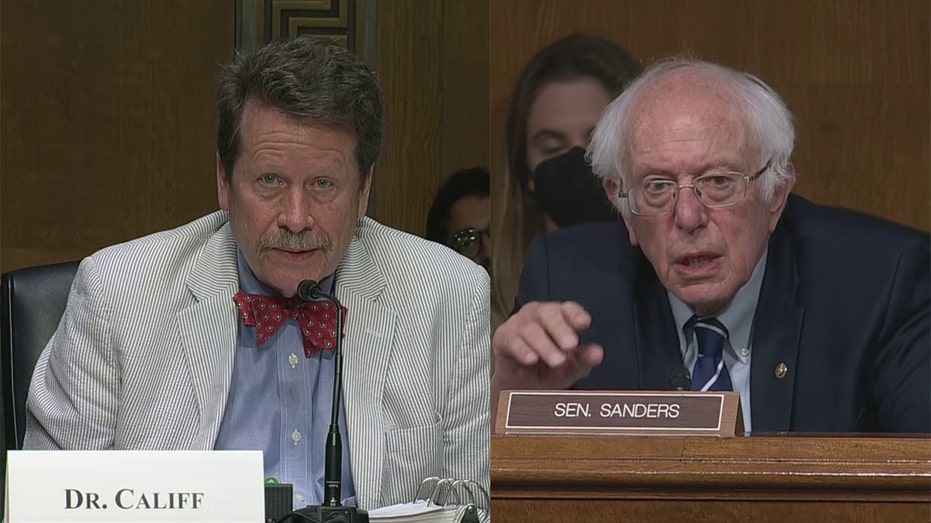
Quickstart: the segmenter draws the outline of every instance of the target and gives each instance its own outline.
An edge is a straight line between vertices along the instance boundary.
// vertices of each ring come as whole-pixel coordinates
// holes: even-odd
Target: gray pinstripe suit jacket
[[[38,361],[28,397],[25,449],[213,449],[230,387],[238,320],[232,296],[238,291],[236,247],[224,212],[217,212],[180,227],[104,249],[81,262],[61,324]],[[344,393],[353,476],[360,507],[369,508],[411,500],[423,477],[438,476],[471,479],[489,488],[489,286],[487,274],[478,266],[445,248],[363,218],[337,272],[337,296],[349,310],[344,350]]]

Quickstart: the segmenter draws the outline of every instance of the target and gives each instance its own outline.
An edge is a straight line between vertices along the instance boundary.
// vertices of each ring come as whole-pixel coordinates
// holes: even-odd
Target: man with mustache
[[[32,449],[262,449],[266,475],[294,485],[294,507],[323,503],[324,448],[331,416],[335,340],[343,335],[344,385],[340,422],[343,445],[343,503],[367,509],[411,500],[424,478],[435,476],[468,479],[488,488],[489,280],[483,268],[439,245],[384,226],[365,216],[373,172],[383,136],[382,98],[374,74],[348,50],[323,40],[301,37],[240,53],[223,67],[218,84],[218,126],[216,176],[220,210],[181,227],[101,250],[81,262],[61,324],[38,362],[29,394],[25,447]],[[323,291],[335,295],[346,309],[343,333],[336,333],[335,307],[323,300],[304,304],[296,294],[303,280],[318,281]]]
[[[667,389],[670,377],[683,365],[691,374],[692,390],[733,390],[739,393],[746,427],[753,431],[870,431],[931,432],[931,339],[929,335],[929,234],[855,212],[819,206],[791,194],[796,174],[790,161],[795,135],[789,112],[777,95],[758,78],[710,63],[675,58],[653,66],[605,109],[587,152],[609,198],[622,215],[624,224],[585,225],[537,238],[523,272],[517,310],[494,334],[495,373],[492,380],[492,402],[504,388]]]

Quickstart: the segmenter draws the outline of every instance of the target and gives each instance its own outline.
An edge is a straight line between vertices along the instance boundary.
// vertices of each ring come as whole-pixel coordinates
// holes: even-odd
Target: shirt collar
[[[732,301],[714,316],[728,329],[728,340],[732,348],[739,349],[749,346],[753,318],[758,300],[766,264],[768,249],[763,254],[754,268],[750,278],[738,291]],[[691,308],[680,300],[673,293],[666,291],[677,327],[681,347],[688,345],[685,338],[684,327],[686,323],[695,313]]]

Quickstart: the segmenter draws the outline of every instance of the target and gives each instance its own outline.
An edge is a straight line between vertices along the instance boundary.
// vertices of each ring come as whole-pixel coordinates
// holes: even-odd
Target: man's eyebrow
[[[635,169],[634,172],[641,171],[641,177],[644,178],[649,176],[653,176],[667,178],[676,178],[677,173],[668,170],[656,168],[646,167],[647,168]]]
[[[710,162],[703,167],[700,172],[702,173],[706,173],[710,171],[728,171],[741,172],[741,168],[737,166],[737,163],[729,160],[720,160],[722,161]]]
[[[701,166],[695,171],[694,175],[697,176],[710,172],[719,171],[731,171],[740,173],[742,170],[729,160],[709,162]],[[642,177],[651,176],[657,176],[661,177],[674,178],[680,175],[690,173],[676,172],[665,169],[649,167],[634,168],[634,172],[641,171]]]

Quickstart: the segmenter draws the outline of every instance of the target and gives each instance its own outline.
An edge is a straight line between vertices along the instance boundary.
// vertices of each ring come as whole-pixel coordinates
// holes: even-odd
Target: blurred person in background
[[[540,51],[528,62],[519,78],[510,100],[506,120],[506,173],[500,178],[493,216],[492,298],[491,319],[492,332],[504,320],[514,307],[521,270],[525,262],[531,239],[541,233],[590,221],[617,221],[618,217],[584,158],[591,133],[605,108],[641,70],[639,63],[620,46],[604,38],[586,35],[571,35],[558,40]]]
[[[426,228],[426,238],[449,247],[479,264],[488,270],[490,261],[490,239],[489,235],[490,215],[490,183],[488,170],[480,166],[457,171],[449,176],[441,183],[428,214]]]

